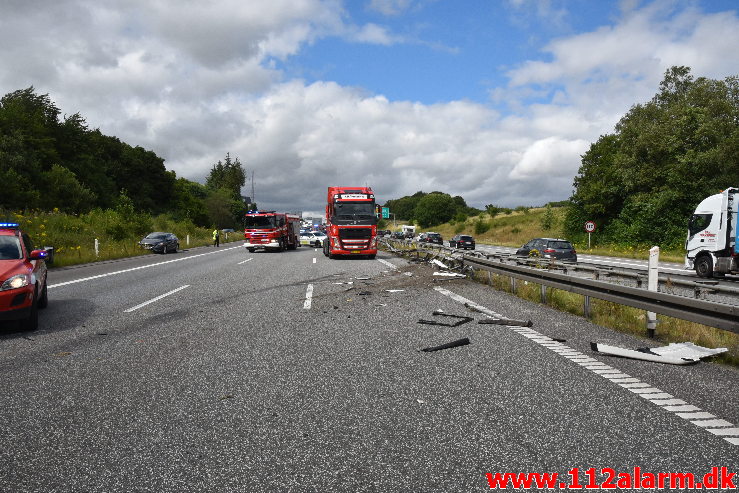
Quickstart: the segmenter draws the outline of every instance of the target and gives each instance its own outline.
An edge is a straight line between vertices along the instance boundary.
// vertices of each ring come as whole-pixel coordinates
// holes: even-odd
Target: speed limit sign
[[[595,231],[596,229],[596,224],[592,221],[588,221],[584,223],[584,228],[586,232],[591,233]]]

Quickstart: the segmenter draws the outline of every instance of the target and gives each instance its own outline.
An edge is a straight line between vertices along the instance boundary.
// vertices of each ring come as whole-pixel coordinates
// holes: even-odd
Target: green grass
[[[59,212],[23,211],[12,212],[0,211],[0,219],[18,222],[24,232],[29,234],[36,248],[47,246],[54,246],[54,261],[51,267],[58,267],[142,255],[152,255],[150,251],[141,249],[137,243],[147,234],[154,231],[172,232],[179,238],[181,248],[195,247],[212,244],[212,229],[198,227],[189,221],[177,221],[166,215],[151,217],[147,215],[139,215],[132,218],[123,218],[118,212],[111,210],[94,210],[87,214],[75,215],[64,214]],[[243,235],[238,232],[230,234],[228,240],[221,233],[221,243],[243,239]],[[98,239],[98,254],[95,253],[95,239]]]

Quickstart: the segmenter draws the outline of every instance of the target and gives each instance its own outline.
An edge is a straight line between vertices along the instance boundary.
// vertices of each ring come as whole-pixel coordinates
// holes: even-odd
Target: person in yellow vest
[[[212,234],[213,238],[213,246],[218,248],[220,240],[220,235],[218,230],[216,229],[215,228]]]

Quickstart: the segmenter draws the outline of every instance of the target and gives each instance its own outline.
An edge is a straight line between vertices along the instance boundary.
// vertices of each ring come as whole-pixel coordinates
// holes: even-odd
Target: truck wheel
[[[247,248],[247,249],[250,253],[254,253],[255,249],[256,248]]]
[[[324,242],[323,247],[323,252],[324,256],[328,257],[329,255],[328,246],[328,242]]]
[[[371,260],[375,259],[376,258],[376,254],[370,254],[372,255],[367,255],[367,258]]]
[[[697,275],[702,278],[711,278],[713,274],[713,266],[712,259],[709,255],[704,255],[695,260],[695,270]]]

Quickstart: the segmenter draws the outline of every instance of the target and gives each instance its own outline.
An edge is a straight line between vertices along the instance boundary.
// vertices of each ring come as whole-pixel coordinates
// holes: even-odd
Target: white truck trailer
[[[695,270],[697,275],[704,278],[721,277],[725,274],[739,274],[739,230],[737,226],[739,203],[739,188],[728,188],[718,194],[712,195],[706,198],[698,205],[689,222],[688,235],[685,246],[686,252],[685,265],[687,269]]]

